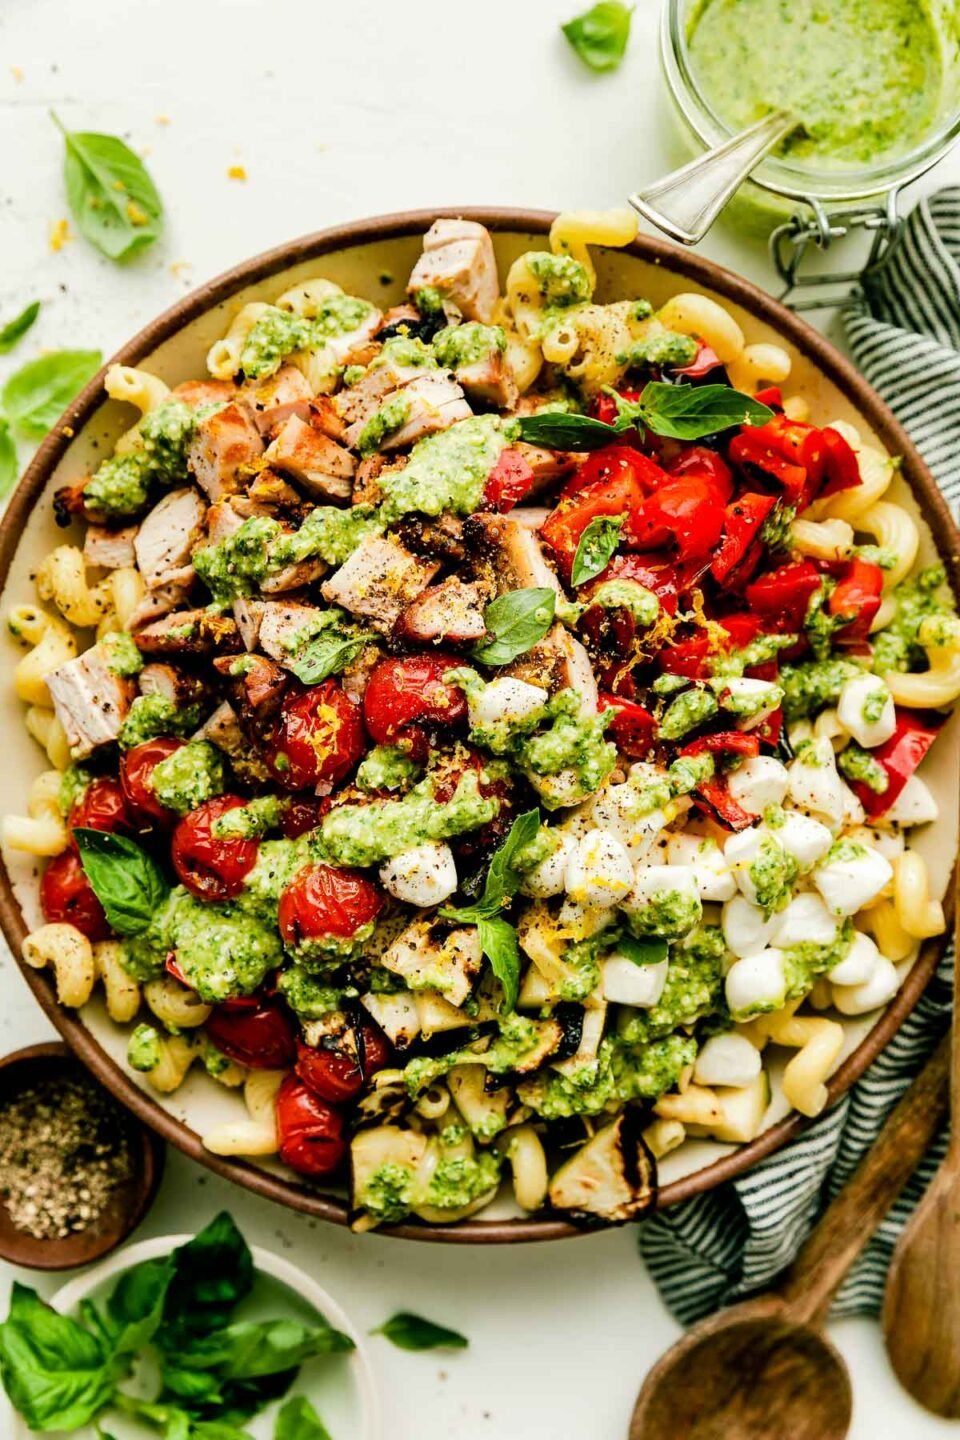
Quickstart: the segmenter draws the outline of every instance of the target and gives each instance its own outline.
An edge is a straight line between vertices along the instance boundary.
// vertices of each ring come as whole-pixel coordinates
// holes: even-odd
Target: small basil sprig
[[[338,631],[330,630],[319,633],[309,641],[295,658],[287,662],[287,666],[302,683],[312,685],[340,672],[355,659],[369,642],[368,635],[347,636]]]
[[[70,132],[52,115],[65,140],[64,177],[69,205],[81,233],[107,257],[116,261],[128,259],[150,245],[159,236],[162,227],[163,205],[154,183],[140,158],[119,137],[91,132]]]
[[[2,396],[3,406],[11,423],[31,438],[42,438],[99,367],[102,359],[99,351],[63,351],[50,352],[24,365],[9,378],[4,387]]]
[[[331,1436],[309,1399],[301,1395],[297,1395],[286,1400],[278,1413],[274,1433],[274,1440],[331,1440]]]
[[[637,402],[631,402],[611,391],[618,405],[617,419],[610,424],[587,416],[550,412],[521,417],[517,421],[520,439],[542,447],[575,451],[589,451],[612,443],[627,429],[644,428],[659,436],[692,441],[742,424],[761,425],[772,417],[772,411],[752,398],[725,385],[690,386],[650,381]]]
[[[0,329],[0,353],[8,353],[14,346],[27,332],[35,322],[41,308],[40,302],[36,301],[30,304],[16,317]]]
[[[591,69],[600,72],[616,69],[622,61],[628,41],[633,7],[628,7],[618,0],[600,0],[592,8],[561,26],[562,32],[578,55]]]
[[[587,525],[581,534],[574,557],[571,573],[571,584],[578,587],[601,573],[608,564],[617,547],[625,516],[598,516]]]
[[[72,832],[79,851],[82,867],[104,910],[108,922],[119,935],[132,936],[141,934],[148,928],[155,913],[166,899],[169,889],[166,879],[156,862],[134,842],[122,836],[90,828],[78,827]]]
[[[658,939],[637,939],[632,936],[624,935],[616,942],[615,951],[636,965],[641,966],[657,964],[667,958],[668,946],[666,941]]]
[[[460,1333],[411,1312],[402,1311],[397,1313],[371,1334],[381,1334],[398,1348],[410,1351],[422,1351],[434,1348],[468,1348],[469,1341]]]
[[[508,592],[492,602],[485,608],[484,619],[490,637],[476,644],[471,651],[472,658],[486,665],[497,666],[505,665],[529,649],[546,635],[554,621],[557,593],[551,588],[529,588]]]

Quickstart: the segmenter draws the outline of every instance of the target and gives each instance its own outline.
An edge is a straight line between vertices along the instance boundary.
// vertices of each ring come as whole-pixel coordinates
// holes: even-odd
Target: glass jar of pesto
[[[669,93],[688,152],[695,153],[718,144],[777,108],[796,114],[799,126],[760,165],[734,202],[734,214],[756,229],[761,224],[771,232],[772,257],[792,296],[812,285],[850,283],[858,274],[804,275],[801,262],[810,244],[825,250],[836,237],[860,228],[872,233],[871,265],[880,262],[899,229],[898,198],[903,187],[932,167],[960,134],[960,6],[956,0],[665,0],[661,31],[661,60]],[[795,308],[821,302],[794,298]]]

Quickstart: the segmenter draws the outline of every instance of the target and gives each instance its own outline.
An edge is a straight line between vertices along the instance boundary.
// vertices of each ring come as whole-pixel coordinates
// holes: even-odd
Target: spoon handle
[[[833,1296],[853,1263],[869,1241],[883,1217],[912,1174],[947,1113],[951,1051],[949,1035],[944,1038],[888,1118],[880,1134],[849,1181],[836,1196],[805,1243],[778,1289],[792,1320],[816,1326],[825,1321]]]

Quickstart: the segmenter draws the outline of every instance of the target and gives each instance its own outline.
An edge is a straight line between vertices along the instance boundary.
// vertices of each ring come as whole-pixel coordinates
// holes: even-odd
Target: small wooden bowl
[[[80,1267],[102,1258],[122,1243],[142,1220],[157,1191],[164,1168],[165,1146],[159,1137],[118,1104],[114,1101],[118,1123],[126,1133],[132,1156],[132,1176],[116,1188],[108,1205],[88,1228],[63,1237],[38,1238],[15,1226],[5,1205],[0,1198],[0,1257],[12,1264],[32,1269],[55,1271]],[[48,1042],[22,1049],[0,1058],[0,1127],[5,1105],[31,1084],[56,1078],[65,1082],[72,1079],[96,1085],[94,1077],[64,1043]]]

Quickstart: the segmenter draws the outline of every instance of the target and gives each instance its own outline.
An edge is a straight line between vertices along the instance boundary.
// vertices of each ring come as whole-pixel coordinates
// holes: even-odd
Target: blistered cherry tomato
[[[259,846],[257,840],[234,838],[219,839],[212,832],[213,823],[220,815],[247,803],[238,796],[223,795],[206,801],[179,821],[173,835],[171,851],[173,864],[179,878],[188,890],[199,899],[207,901],[224,901],[240,893],[244,877],[256,862]]]
[[[345,1158],[348,1147],[344,1132],[343,1115],[314,1093],[295,1075],[288,1075],[281,1086],[276,1099],[276,1112],[280,1159],[299,1174],[310,1176],[325,1176],[336,1170]]]
[[[375,920],[384,903],[383,895],[374,884],[356,872],[316,863],[301,868],[280,896],[278,915],[280,934],[285,944],[295,946],[304,941],[329,938],[349,940],[361,929]]]
[[[142,823],[170,821],[172,812],[160,803],[153,790],[151,778],[155,766],[184,745],[182,740],[171,737],[158,737],[131,748],[121,756],[119,770],[122,790],[135,819]]]
[[[501,453],[485,484],[483,502],[492,509],[502,513],[509,511],[524,498],[535,482],[535,472],[521,451],[507,446]]]
[[[288,1067],[295,1059],[297,1048],[295,1025],[288,1011],[279,1002],[255,997],[237,997],[246,999],[248,1003],[242,1008],[230,1002],[215,1007],[205,1025],[207,1036],[213,1045],[231,1061],[253,1069],[275,1069]]]
[[[334,1048],[315,1048],[299,1042],[297,1048],[296,1073],[312,1092],[333,1104],[347,1103],[360,1095],[368,1078],[386,1066],[390,1057],[389,1048],[383,1036],[370,1025],[362,1025],[361,1032],[362,1054],[353,1054]]]
[[[303,797],[292,800],[283,810],[280,817],[280,829],[285,838],[294,839],[316,828],[325,814],[329,811],[331,802],[328,797],[316,798]]]
[[[278,721],[271,734],[265,757],[276,781],[287,790],[296,791],[319,785],[329,788],[343,780],[364,753],[364,735],[359,706],[331,679],[318,685],[288,696],[282,705]]]
[[[733,492],[733,479],[731,470],[724,459],[715,451],[705,446],[693,445],[685,447],[681,453],[664,466],[669,473],[676,476],[687,475],[696,475],[708,480],[722,504],[727,504]]]
[[[105,940],[111,933],[103,908],[83,870],[79,857],[73,850],[68,850],[51,860],[41,879],[40,896],[43,917],[49,923],[66,923],[72,925],[92,941]]]
[[[90,783],[83,794],[70,809],[68,824],[71,831],[75,828],[89,828],[109,832],[131,829],[129,811],[121,785],[118,781],[108,777],[99,777]]]
[[[393,744],[410,725],[437,724],[447,727],[461,720],[466,714],[466,697],[461,689],[444,681],[443,674],[459,665],[458,657],[433,653],[380,661],[371,674],[363,698],[364,721],[371,736],[377,744]]]

